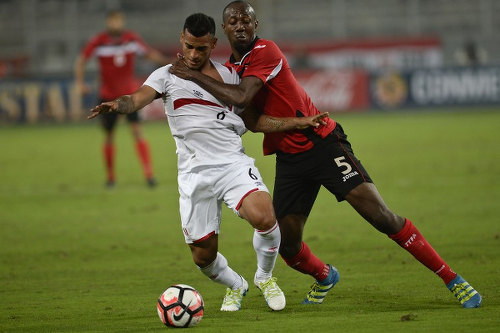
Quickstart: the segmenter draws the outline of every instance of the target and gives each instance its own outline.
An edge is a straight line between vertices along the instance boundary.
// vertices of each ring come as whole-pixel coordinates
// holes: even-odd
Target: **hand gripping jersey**
[[[171,131],[175,141],[177,149],[179,173],[194,172],[212,166],[231,164],[244,155],[244,150],[241,139],[246,130],[244,123],[233,107],[224,105],[209,93],[194,83],[180,78],[169,72],[170,64],[155,70],[143,84],[151,87],[163,96],[163,100]],[[218,63],[212,62],[225,83],[232,84],[238,84],[240,80],[236,72]]]
[[[100,97],[104,100],[111,100],[120,96],[133,93],[138,87],[135,81],[134,74],[134,64],[136,55],[141,55],[148,52],[149,46],[136,33],[129,31],[125,31],[121,35],[116,37],[111,35],[107,32],[100,33],[94,37],[87,43],[82,52],[84,59],[87,59],[94,55],[98,58],[100,69]]]
[[[311,116],[319,113],[308,95],[298,83],[293,75],[285,57],[276,44],[269,40],[256,38],[250,51],[243,56],[240,62],[235,62],[233,56],[225,65],[235,68],[241,78],[253,75],[263,81],[264,87],[254,96],[253,104],[266,115],[277,117],[284,117]],[[265,133],[263,147],[265,156],[280,151],[286,153],[297,153],[309,150],[313,147],[313,140],[320,137],[324,138],[334,129],[336,124],[334,120],[327,118],[327,125],[312,129],[273,133]]]

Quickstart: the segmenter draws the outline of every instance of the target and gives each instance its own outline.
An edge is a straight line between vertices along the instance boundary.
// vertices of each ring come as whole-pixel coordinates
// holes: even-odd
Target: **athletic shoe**
[[[108,189],[114,188],[115,184],[114,180],[108,180],[105,185]]]
[[[236,311],[240,310],[243,297],[245,296],[248,290],[248,284],[246,280],[241,276],[243,285],[239,288],[235,290],[231,289],[232,288],[227,288],[225,297],[224,297],[222,305],[220,311]]]
[[[148,186],[152,188],[156,186],[157,184],[156,180],[154,179],[156,178],[150,177],[149,179],[148,177],[146,181]]]
[[[447,284],[447,287],[454,295],[462,305],[465,308],[476,308],[481,306],[482,298],[480,294],[465,280],[461,276],[457,274],[457,275],[451,282]]]
[[[286,300],[284,294],[275,281],[278,280],[274,277],[272,277],[267,280],[263,281],[258,281],[254,280],[254,283],[257,287],[263,294],[267,304],[272,310],[277,311],[283,310],[286,304]]]
[[[320,304],[323,302],[324,298],[330,289],[332,289],[339,280],[339,273],[337,269],[329,264],[328,263],[329,269],[328,277],[321,281],[316,281],[314,282],[302,303],[303,304]]]

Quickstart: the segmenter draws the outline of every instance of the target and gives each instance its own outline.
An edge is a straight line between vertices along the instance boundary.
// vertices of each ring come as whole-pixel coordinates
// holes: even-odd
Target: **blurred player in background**
[[[448,288],[465,308],[479,307],[481,303],[481,296],[470,284],[452,270],[427,241],[410,220],[397,215],[388,208],[366,171],[354,154],[341,125],[329,118],[325,118],[320,127],[276,133],[265,133],[264,138],[264,154],[276,154],[276,175],[273,201],[282,234],[280,254],[289,266],[316,279],[304,300],[303,304],[321,304],[328,291],[339,281],[339,274],[336,268],[318,259],[302,239],[303,229],[318,193],[322,185],[335,195],[338,201],[346,200],[357,212],[379,231],[386,234],[428,268],[440,277]],[[223,9],[223,27],[232,49],[232,56],[226,65],[235,69],[242,79],[239,85],[223,84],[189,68],[182,59],[178,60],[170,70],[174,75],[194,81],[223,102],[241,107],[255,106],[245,111],[245,126],[253,131],[261,131],[262,117],[268,115],[275,117],[267,121],[267,125],[281,128],[284,123],[279,117],[305,117],[319,114],[306,92],[298,85],[282,52],[273,41],[257,38],[256,33],[258,23],[254,9],[245,1],[233,1]],[[263,113],[253,115],[249,112],[256,109]]]
[[[257,255],[257,270],[254,277],[254,283],[262,292],[269,307],[274,310],[282,310],[286,303],[285,297],[272,274],[278,252],[281,237],[270,195],[252,159],[245,154],[240,136],[246,131],[243,121],[238,114],[241,110],[221,103],[210,94],[192,82],[181,79],[171,74],[168,65],[155,70],[140,88],[131,95],[122,96],[113,101],[103,103],[92,109],[89,119],[99,115],[122,113],[130,114],[162,96],[172,135],[177,145],[181,221],[185,239],[191,250],[194,262],[207,277],[228,288],[220,311],[236,311],[240,309],[242,300],[248,289],[248,283],[244,278],[229,267],[226,259],[218,250],[218,237],[221,219],[221,207],[222,201],[237,214],[248,221],[254,229],[253,245]],[[188,66],[219,81],[235,84],[241,81],[236,72],[210,60],[210,54],[216,43],[214,19],[203,14],[193,14],[187,18],[180,39],[183,51],[183,58]],[[284,129],[318,126],[323,115],[300,119],[290,118]]]
[[[76,84],[80,92],[84,94],[89,92],[88,88],[85,83],[85,66],[90,57],[95,56],[99,59],[100,75],[100,96],[101,102],[110,101],[122,95],[129,94],[136,90],[137,86],[134,74],[135,59],[137,55],[143,55],[148,59],[162,66],[168,63],[168,59],[159,52],[148,46],[139,35],[132,31],[125,30],[125,17],[123,11],[115,10],[108,13],[106,20],[107,30],[98,34],[89,40],[76,60],[74,69]],[[127,115],[136,144],[136,148],[148,186],[152,186],[156,184],[153,174],[149,145],[142,135],[138,111]],[[105,139],[103,150],[107,174],[107,186],[112,187],[115,183],[114,161],[115,159],[114,128],[118,118],[118,113],[109,113],[101,116],[102,124],[105,131]]]

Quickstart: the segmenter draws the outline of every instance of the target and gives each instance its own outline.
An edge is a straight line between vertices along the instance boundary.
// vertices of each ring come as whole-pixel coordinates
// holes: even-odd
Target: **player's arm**
[[[85,70],[86,60],[83,55],[78,55],[78,56],[75,61],[74,68],[74,73],[75,83],[77,88],[80,93],[85,94],[83,93],[88,93],[89,90],[85,83]]]
[[[317,115],[306,117],[273,117],[260,113],[256,108],[249,106],[239,115],[243,119],[246,128],[255,133],[256,132],[268,133],[304,129],[310,127],[316,127],[327,124],[323,119],[328,117],[328,113],[326,112]]]
[[[251,102],[256,94],[262,87],[264,84],[259,78],[252,76],[244,77],[238,85],[232,84],[227,84],[218,81],[198,71],[188,68],[181,56],[173,65],[169,70],[173,74],[181,78],[192,81],[196,83],[209,92],[215,97],[221,101],[229,105],[234,105],[240,108],[244,108],[251,104]]]
[[[124,95],[112,101],[108,102],[104,102],[90,110],[91,113],[88,117],[89,120],[95,117],[100,114],[102,114],[114,112],[126,114],[134,112],[142,108],[153,101],[159,94],[152,88],[146,85],[142,85],[137,91],[130,95]]]
[[[161,66],[163,66],[171,62],[172,60],[163,55],[161,52],[155,49],[150,49],[145,55],[146,58],[151,61],[156,63]]]

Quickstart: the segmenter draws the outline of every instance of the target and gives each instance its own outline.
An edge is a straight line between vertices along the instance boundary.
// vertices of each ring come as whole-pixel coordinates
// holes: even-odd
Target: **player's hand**
[[[183,79],[189,79],[192,70],[189,68],[184,60],[184,56],[180,54],[177,54],[177,59],[172,65],[169,70],[169,72]]]
[[[306,117],[297,117],[296,120],[297,124],[296,125],[297,129],[304,129],[310,127],[318,127],[322,125],[326,125],[327,124],[325,118],[329,118],[329,114],[328,112],[324,112],[317,115]]]
[[[90,89],[87,84],[83,83],[85,82],[80,82],[76,81],[75,84],[75,86],[77,90],[78,94],[83,95],[89,94],[90,93]]]
[[[105,102],[98,105],[90,110],[91,114],[86,119],[90,119],[94,118],[100,114],[104,114],[113,112],[117,112],[118,107],[118,103],[114,101],[110,101],[112,102]]]

